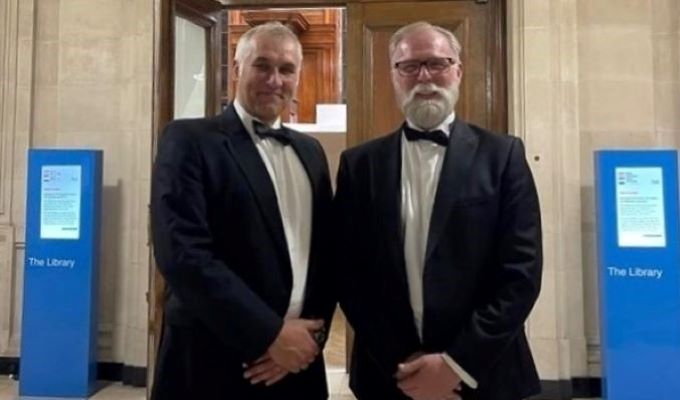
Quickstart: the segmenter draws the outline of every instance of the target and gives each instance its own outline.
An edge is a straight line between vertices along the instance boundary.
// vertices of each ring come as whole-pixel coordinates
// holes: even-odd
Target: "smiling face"
[[[393,67],[391,74],[397,101],[407,118],[420,128],[428,130],[442,123],[446,117],[451,114],[458,99],[459,86],[462,76],[462,68],[457,54],[442,34],[432,29],[421,29],[407,35],[398,43],[391,57],[392,65],[415,62],[420,64],[415,74],[407,74]],[[450,59],[454,62],[442,70],[438,69],[440,60]]]
[[[289,37],[262,33],[252,37],[251,49],[242,61],[236,63],[234,69],[236,76],[236,98],[249,114],[262,121],[268,123],[275,121],[294,98],[299,80],[301,64],[302,60],[298,43]]]

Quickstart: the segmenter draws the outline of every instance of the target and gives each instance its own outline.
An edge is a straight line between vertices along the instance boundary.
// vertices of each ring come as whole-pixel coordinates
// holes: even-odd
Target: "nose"
[[[426,65],[422,64],[421,63],[420,68],[416,76],[418,82],[427,82],[431,80],[432,76]]]
[[[271,73],[269,77],[268,82],[271,86],[278,87],[282,85],[282,77],[279,71],[275,68],[274,68]]]

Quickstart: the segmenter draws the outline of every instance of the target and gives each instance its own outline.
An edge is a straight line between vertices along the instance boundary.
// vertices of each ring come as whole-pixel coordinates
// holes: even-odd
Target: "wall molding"
[[[15,130],[15,122],[18,80],[17,79],[18,33],[18,20],[19,0],[6,0],[0,4],[0,139],[0,221],[9,221],[8,213],[10,196],[10,190],[12,178],[10,168],[12,164],[12,140]]]
[[[21,290],[15,286],[20,279],[17,267],[24,245],[16,242],[16,237],[23,237],[23,216],[19,216],[24,205],[15,208],[11,201],[20,193],[23,198],[25,189],[21,172],[16,170],[17,160],[22,160],[20,151],[25,151],[25,147],[19,148],[15,147],[18,142],[27,142],[30,136],[33,88],[33,71],[35,23],[35,0],[5,0],[0,3],[0,355],[9,356],[18,354],[18,334],[16,312],[16,304],[21,301]]]
[[[14,228],[10,225],[0,225],[0,354],[4,354],[10,347],[10,337],[12,329],[13,314],[12,311],[13,299],[15,291],[13,290],[14,282]]]
[[[0,3],[0,224],[21,223],[14,219],[12,201],[15,190],[24,190],[24,183],[18,178],[16,168],[18,151],[25,151],[27,145],[20,148],[14,147],[19,143],[28,143],[31,132],[31,120],[34,82],[33,69],[35,54],[35,0],[6,0]],[[19,159],[25,155],[20,153]]]
[[[580,164],[579,142],[578,89],[578,46],[577,3],[573,1],[549,0],[540,9],[523,0],[508,0],[508,9],[509,115],[510,129],[526,143],[527,160],[533,172],[542,206],[544,261],[542,293],[526,324],[527,334],[538,364],[540,375],[556,382],[587,375],[586,344],[583,331],[584,319],[582,268],[581,264],[580,185],[577,171]],[[569,237],[567,244],[563,239]]]

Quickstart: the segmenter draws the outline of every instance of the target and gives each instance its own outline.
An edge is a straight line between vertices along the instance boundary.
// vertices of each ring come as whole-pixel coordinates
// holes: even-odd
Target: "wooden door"
[[[224,6],[231,9],[258,8],[332,7],[343,6],[347,9],[346,59],[346,93],[348,112],[347,146],[351,146],[394,130],[404,118],[396,105],[390,79],[390,68],[387,48],[390,35],[403,25],[423,20],[449,28],[455,33],[462,45],[463,79],[461,85],[460,97],[456,110],[458,116],[468,121],[500,133],[507,132],[506,48],[505,39],[505,0],[392,1],[367,0],[221,0]],[[149,373],[153,371],[156,343],[160,329],[163,286],[154,270],[151,275]],[[160,84],[156,97],[156,128],[161,127],[172,118],[171,111],[163,107],[172,96]],[[161,0],[161,25],[171,19],[170,12],[162,4],[185,1],[191,3],[210,0]],[[165,59],[161,50],[160,75],[167,74],[167,65],[171,65],[170,58]],[[164,45],[166,39],[160,34],[160,45]],[[348,343],[351,343],[351,331],[348,329]],[[348,356],[352,353],[348,345]]]
[[[219,69],[220,53],[220,36],[219,13],[224,6],[216,0],[161,0],[158,4],[158,13],[161,20],[156,32],[158,36],[155,53],[155,83],[153,127],[154,135],[153,145],[155,154],[156,144],[165,125],[177,117],[176,103],[187,97],[180,95],[183,91],[176,87],[182,74],[190,74],[192,78],[204,80],[199,112],[206,116],[216,115],[220,111],[219,96],[220,73]],[[149,274],[149,291],[147,295],[148,311],[148,321],[147,391],[151,389],[156,354],[162,329],[163,309],[163,302],[165,290],[165,284],[152,259]],[[203,48],[201,54],[205,68],[201,77],[201,71],[193,71],[176,66],[183,61],[175,56],[187,57],[196,53],[188,53],[178,48],[176,35],[178,23],[203,33],[198,35],[200,43],[195,44]],[[188,49],[194,44],[190,42]]]
[[[422,20],[448,28],[456,35],[462,46],[463,79],[460,88],[460,97],[456,109],[457,115],[465,120],[497,132],[507,132],[506,73],[504,35],[504,1],[492,1],[469,0],[465,1],[445,1],[371,2],[350,4],[348,8],[348,42],[354,45],[348,47],[348,144],[353,145],[392,131],[397,128],[404,118],[395,101],[391,82],[388,49],[389,38],[398,29],[407,24]]]

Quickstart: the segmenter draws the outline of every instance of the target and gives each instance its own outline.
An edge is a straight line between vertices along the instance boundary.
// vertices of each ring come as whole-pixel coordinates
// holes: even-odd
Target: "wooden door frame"
[[[189,7],[179,9],[190,14],[197,11],[206,11],[200,6],[201,0],[156,0],[157,28],[155,32],[158,37],[154,61],[155,66],[152,152],[155,157],[157,142],[164,126],[173,119],[172,102],[168,99],[174,99],[174,43],[173,4],[184,3]],[[491,85],[490,96],[498,100],[492,103],[490,129],[497,132],[507,132],[508,124],[508,86],[509,82],[507,50],[508,46],[506,21],[508,0],[428,0],[429,2],[448,1],[474,1],[478,3],[492,3],[490,19],[495,22],[487,26],[489,41],[487,51],[490,56],[487,61],[486,78]],[[295,8],[312,7],[316,8],[341,7],[347,10],[348,15],[361,15],[363,4],[391,2],[411,2],[415,0],[280,0],[221,0],[222,6],[216,10],[271,8]],[[363,113],[363,92],[347,92],[347,145],[352,146],[363,142],[370,138],[370,132],[362,129]],[[155,307],[163,302],[162,293],[158,286],[162,281],[151,255],[148,303],[149,307],[149,330],[154,332],[154,338],[159,338],[162,315],[162,307]],[[215,89],[215,97],[210,97],[216,104],[215,113],[219,111],[219,67],[211,74],[206,70],[206,79],[216,79],[205,86]],[[348,64],[354,60],[363,60],[364,50],[361,46],[349,46],[345,58]],[[348,24],[347,39],[350,43],[363,43],[363,31],[351,28],[353,24]],[[356,74],[345,77],[357,87],[363,87],[363,74]],[[213,43],[218,52],[221,45],[219,32],[208,38],[208,43]],[[149,356],[155,355],[157,343],[149,342]],[[214,54],[213,49],[208,48],[206,54]],[[151,382],[152,376],[147,376],[147,382]],[[352,334],[348,330],[348,341]],[[219,17],[215,21],[219,25]],[[215,65],[219,65],[218,57]],[[154,361],[149,357],[150,364]]]
[[[174,16],[179,16],[187,19],[206,29],[206,55],[208,62],[206,66],[206,91],[207,95],[206,110],[206,115],[214,115],[219,112],[219,88],[221,71],[219,67],[221,46],[215,44],[220,44],[220,23],[219,18],[211,18],[204,15],[221,11],[223,7],[206,7],[204,2],[200,0],[160,0],[158,6],[159,19],[157,32],[158,38],[158,45],[155,64],[154,131],[154,145],[161,132],[162,128],[173,119],[173,102],[169,100],[174,98]]]
[[[222,8],[205,6],[202,2],[195,0],[175,0],[175,8],[176,16],[184,18],[205,29],[206,37],[206,49],[205,47],[206,61],[205,79],[206,85],[206,106],[205,110],[206,116],[213,116],[219,113],[221,109],[220,95],[221,75],[221,47],[220,43],[221,35],[221,19],[215,14],[222,10]]]

